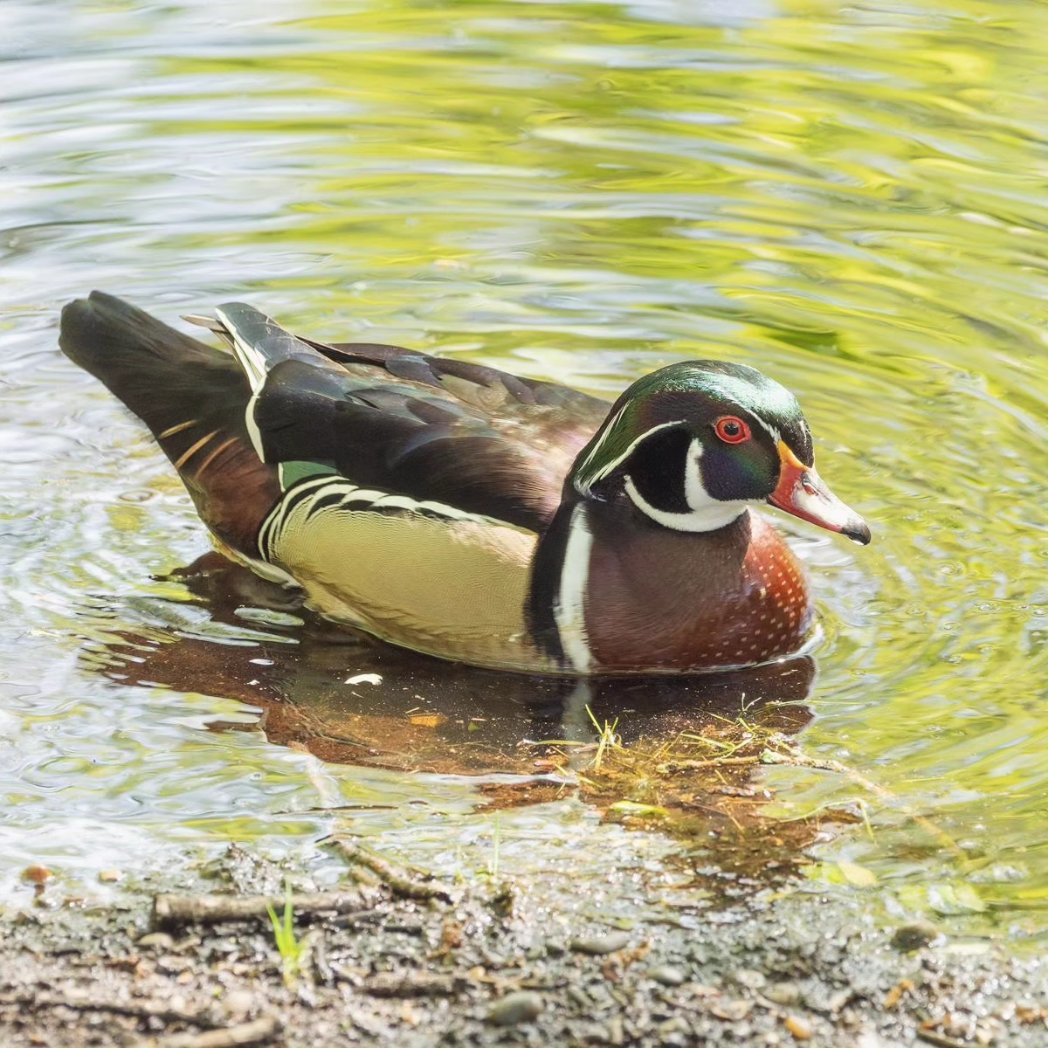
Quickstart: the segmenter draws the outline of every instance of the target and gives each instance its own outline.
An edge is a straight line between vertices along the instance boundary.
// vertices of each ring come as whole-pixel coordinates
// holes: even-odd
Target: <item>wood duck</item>
[[[486,668],[573,676],[699,672],[764,663],[798,651],[810,634],[813,612],[801,568],[782,537],[752,507],[766,503],[865,545],[871,534],[863,520],[829,491],[814,469],[811,433],[792,393],[749,366],[715,360],[674,363],[636,381],[613,404],[552,383],[523,379],[492,368],[387,345],[324,343],[292,335],[253,307],[235,302],[216,309],[216,318],[188,318],[220,334],[232,352],[196,341],[112,296],[97,292],[63,310],[60,343],[64,353],[99,379],[146,423],[176,468],[220,551],[269,579],[303,588],[308,604],[327,617],[418,652]]]

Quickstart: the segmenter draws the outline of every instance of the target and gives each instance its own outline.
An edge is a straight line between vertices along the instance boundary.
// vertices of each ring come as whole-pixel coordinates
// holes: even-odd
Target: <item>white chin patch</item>
[[[636,487],[631,477],[626,476],[624,485],[627,495],[638,509],[655,522],[673,530],[696,533],[713,531],[724,527],[736,520],[747,510],[747,501],[722,501],[712,498],[706,491],[701,479],[700,460],[702,453],[702,443],[696,438],[692,441],[685,467],[685,498],[690,508],[688,512],[669,512],[657,509],[645,500]]]

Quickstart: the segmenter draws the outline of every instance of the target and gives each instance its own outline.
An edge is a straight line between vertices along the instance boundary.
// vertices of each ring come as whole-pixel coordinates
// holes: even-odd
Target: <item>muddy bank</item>
[[[105,907],[45,889],[42,903],[5,916],[0,972],[0,1042],[7,1046],[161,1045],[165,1048],[214,1048],[242,1044],[322,1046],[349,1043],[413,1046],[446,1045],[817,1045],[880,1048],[909,1044],[1042,1046],[1048,1042],[1048,966],[1042,960],[1008,957],[1000,946],[952,941],[934,926],[875,927],[855,903],[799,893],[782,899],[767,893],[713,908],[702,892],[656,893],[635,885],[624,916],[604,922],[586,906],[598,886],[588,884],[555,908],[527,882],[483,877],[448,886],[350,854],[345,881],[335,886],[314,884],[309,868],[287,869],[234,847],[206,870],[167,871],[161,882],[121,890]],[[268,895],[282,912],[284,880],[294,884],[294,944],[283,961],[260,896]],[[230,922],[179,914],[179,906],[197,904],[205,889],[261,914]],[[181,900],[156,899],[189,884]],[[299,893],[340,892],[313,902]]]

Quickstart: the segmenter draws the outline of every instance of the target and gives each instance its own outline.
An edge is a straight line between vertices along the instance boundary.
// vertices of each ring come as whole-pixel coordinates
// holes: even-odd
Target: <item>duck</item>
[[[64,354],[99,380],[145,424],[180,476],[218,552],[271,581],[300,591],[307,605],[322,616],[400,648],[470,666],[521,673],[578,677],[707,673],[769,663],[794,655],[808,644],[814,628],[813,602],[801,564],[760,507],[771,507],[865,545],[872,537],[867,523],[831,491],[815,470],[813,437],[794,394],[753,367],[724,359],[673,362],[636,380],[613,402],[555,383],[525,378],[481,364],[378,343],[323,341],[292,333],[250,304],[219,305],[212,316],[184,317],[218,335],[219,346],[190,336],[112,295],[96,291],[62,310],[59,344]]]

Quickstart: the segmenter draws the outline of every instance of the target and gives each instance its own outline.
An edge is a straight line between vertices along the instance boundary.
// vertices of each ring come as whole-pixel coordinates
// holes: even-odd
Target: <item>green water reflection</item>
[[[758,365],[799,393],[819,442],[823,475],[875,525],[876,543],[864,552],[787,524],[814,577],[825,627],[804,750],[855,766],[895,798],[870,798],[839,776],[783,769],[771,775],[784,815],[865,798],[873,832],[849,832],[817,850],[816,880],[841,859],[873,872],[879,902],[909,912],[959,911],[956,927],[1041,935],[1048,926],[1047,762],[1048,620],[1048,194],[1048,8],[1037,0],[848,4],[801,0],[690,3],[336,2],[221,4],[5,0],[0,337],[0,533],[0,693],[0,852],[9,875],[31,860],[80,871],[161,854],[168,846],[261,836],[301,843],[322,832],[317,776],[332,800],[368,797],[357,825],[432,863],[460,861],[443,819],[466,836],[485,833],[468,778],[332,766],[268,745],[256,734],[202,732],[212,719],[245,717],[221,687],[111,682],[91,672],[90,653],[137,639],[190,635],[219,655],[272,635],[265,656],[298,643],[295,628],[217,618],[179,582],[156,580],[203,553],[207,543],[181,491],[142,432],[54,350],[54,313],[64,300],[100,285],[169,317],[240,296],[317,335],[405,342],[611,393],[647,369],[693,355],[727,357]],[[517,862],[627,863],[672,844],[604,827],[569,803],[507,815],[503,828]],[[958,850],[914,828],[915,813],[933,820]],[[977,902],[955,888],[974,882]]]

